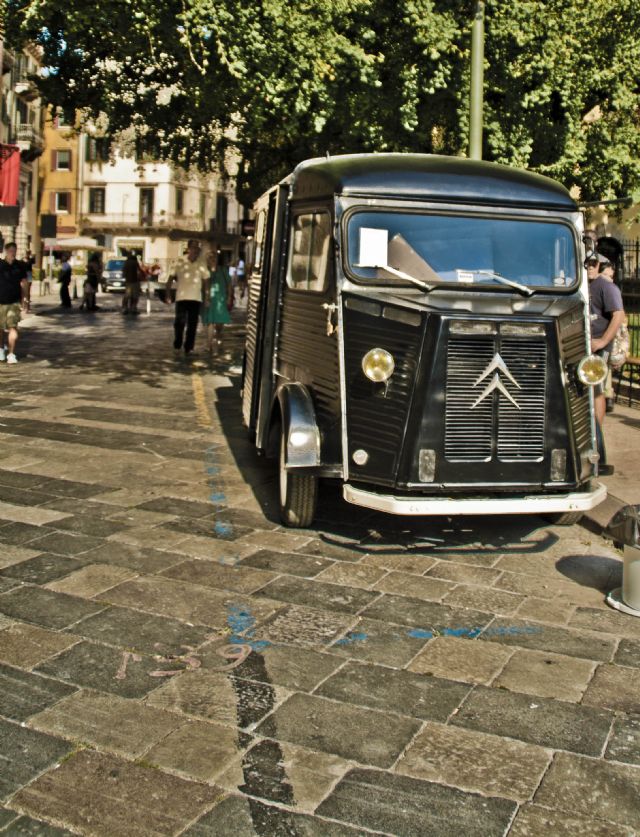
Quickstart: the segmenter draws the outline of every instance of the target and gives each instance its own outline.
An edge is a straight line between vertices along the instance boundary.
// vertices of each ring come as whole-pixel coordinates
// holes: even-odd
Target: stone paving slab
[[[359,618],[346,633],[334,641],[329,650],[333,653],[353,659],[371,662],[395,668],[404,668],[426,644],[427,640],[424,636],[413,636],[412,632],[400,626],[390,625],[383,621],[364,618]]]
[[[259,596],[275,600],[279,602],[289,602],[293,604],[320,607],[324,609],[341,613],[355,614],[379,596],[375,591],[370,591],[355,587],[348,587],[344,585],[328,584],[318,581],[310,581],[306,579],[282,576],[273,581],[259,591]]]
[[[453,681],[375,666],[358,663],[348,663],[318,687],[316,694],[349,704],[357,704],[385,711],[393,712],[423,720],[434,720],[445,721],[460,705],[469,692],[468,686]]]
[[[162,679],[151,677],[150,673],[159,669],[160,665],[154,658],[142,656],[137,660],[128,652],[85,641],[81,641],[59,655],[37,666],[36,671],[67,683],[129,698],[140,698],[160,685]],[[161,664],[162,669],[179,668],[175,665]]]
[[[0,577],[7,577],[34,584],[45,584],[53,580],[67,575],[78,569],[81,565],[78,561],[68,557],[45,552],[35,557],[10,566],[0,571]]]
[[[253,567],[278,573],[284,573],[289,575],[310,578],[316,576],[325,568],[333,566],[334,562],[329,559],[294,553],[287,553],[270,550],[257,550],[239,562],[240,566]]]
[[[603,665],[598,667],[593,678],[588,687],[583,699],[584,705],[597,706],[625,712],[635,712],[640,713],[640,669],[628,668],[612,665]]]
[[[177,655],[198,646],[211,636],[210,629],[205,626],[191,625],[181,621],[165,617],[156,616],[130,608],[118,607],[109,607],[94,616],[90,616],[72,628],[75,635],[79,635],[100,643],[116,646],[122,649],[150,655],[159,654],[170,654]]]
[[[11,806],[32,816],[44,816],[54,821],[67,823],[79,832],[106,837],[125,834],[143,837],[161,834],[175,834],[220,799],[220,791],[213,787],[184,780],[153,769],[137,766],[110,755],[85,751],[75,755],[54,771],[49,771],[13,797]]]
[[[559,753],[544,778],[534,800],[539,805],[569,811],[580,815],[591,816],[595,810],[600,818],[640,831],[640,807],[637,802],[640,797],[640,770],[597,760],[589,759],[566,753]]]
[[[593,662],[573,657],[545,652],[517,649],[509,659],[502,671],[493,682],[494,687],[508,689],[512,691],[567,701],[579,702],[592,677],[595,667]],[[582,702],[592,705],[607,705],[595,703],[586,700]]]
[[[69,743],[58,738],[27,729],[22,726],[0,718],[0,801],[4,800],[47,768],[53,765],[73,749]]]
[[[0,661],[16,667],[29,669],[48,658],[61,652],[78,641],[78,637],[58,633],[25,623],[15,622],[6,627],[0,640]]]
[[[110,589],[118,584],[135,576],[135,572],[122,567],[99,564],[89,564],[72,572],[63,578],[50,582],[46,585],[47,589],[72,595],[83,598],[91,598]]]
[[[514,803],[505,799],[483,797],[433,783],[424,782],[413,778],[369,770],[356,769],[349,772],[338,784],[333,792],[318,809],[318,813],[367,828],[408,837],[420,837],[429,833],[441,837],[492,837],[504,834],[516,807]]]
[[[52,591],[37,587],[24,586],[0,595],[0,613],[47,628],[58,629],[68,627],[85,617],[96,613],[104,609],[104,605],[88,601],[62,593]]]
[[[5,665],[0,664],[0,715],[11,720],[23,721],[30,716],[55,703],[73,692],[74,688],[54,680]]]
[[[612,713],[586,706],[479,686],[471,693],[451,723],[478,731],[503,735],[548,748],[566,749],[576,753],[596,756],[600,754],[607,739],[613,720]]]
[[[267,805],[255,799],[236,796],[230,796],[183,833],[183,837],[227,837],[232,834],[236,837],[262,837],[266,835],[273,837],[283,837],[287,835],[296,835],[296,837],[361,837],[362,831],[350,827],[318,818],[295,813],[278,807]]]
[[[616,718],[604,758],[640,766],[640,715],[622,716]]]
[[[491,623],[491,630],[480,635],[480,639],[534,650],[559,653],[591,660],[608,661],[612,659],[615,650],[616,642],[612,637],[602,636],[594,632],[567,629],[556,626],[547,626],[528,620],[497,618]]]
[[[409,670],[422,674],[446,677],[468,683],[490,683],[502,669],[513,652],[509,649],[489,643],[481,643],[475,640],[444,636],[430,640],[424,650],[416,656],[409,666]]]
[[[208,587],[240,593],[250,594],[263,587],[276,577],[275,573],[242,566],[229,567],[202,560],[193,559],[174,566],[162,572],[162,576]]]
[[[398,773],[489,796],[524,801],[532,797],[552,758],[552,751],[520,742],[456,727],[429,722],[409,746],[394,768]]]
[[[295,694],[257,727],[257,732],[264,736],[333,754],[343,758],[381,767],[390,767],[420,728],[420,723],[416,720],[336,702],[319,697]],[[357,737],[351,734],[354,729],[358,730]]]
[[[225,772],[216,778],[216,785],[235,793],[239,792],[278,804],[286,805],[311,814],[350,767],[350,763],[337,756],[266,739],[256,743],[241,756],[237,757]]]
[[[42,508],[34,508],[27,506],[11,504],[4,502],[0,502],[0,518],[21,523],[31,524],[39,526],[57,521],[62,521],[65,517],[64,513],[49,510]],[[43,495],[42,502],[49,498],[47,495]]]
[[[243,729],[251,728],[288,697],[291,693],[285,688],[229,676],[221,672],[200,671],[187,672],[177,677],[170,678],[166,684],[149,696],[147,701],[148,705],[200,719],[204,719]]]
[[[178,716],[119,697],[86,691],[78,691],[42,712],[29,718],[29,727],[72,741],[82,742],[98,749],[134,759],[140,756],[183,724],[183,720]]]
[[[140,577],[117,586],[98,598],[102,601],[144,610],[152,613],[166,615],[188,622],[197,623],[219,629],[227,626],[230,608],[245,608],[255,620],[263,620],[275,613],[279,608],[278,604],[264,599],[248,599],[242,596],[172,579],[149,577]],[[2,606],[0,599],[0,611]]]
[[[579,834],[583,837],[632,837],[632,831],[624,826],[620,826],[602,819],[595,819],[591,816],[585,817],[552,810],[533,804],[529,804],[521,808],[509,832],[509,837],[537,837],[544,834],[554,835],[554,837],[574,837]]]

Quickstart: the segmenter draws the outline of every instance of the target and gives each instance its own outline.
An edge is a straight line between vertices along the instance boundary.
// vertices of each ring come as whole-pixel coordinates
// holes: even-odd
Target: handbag
[[[630,341],[628,328],[626,323],[623,323],[617,333],[613,340],[611,349],[608,360],[612,369],[619,369],[626,363],[630,350]]]

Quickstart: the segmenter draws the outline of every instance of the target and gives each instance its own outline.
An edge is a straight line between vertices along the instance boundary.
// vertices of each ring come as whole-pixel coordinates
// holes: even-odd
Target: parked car
[[[103,272],[101,282],[102,292],[116,291],[124,291],[125,284],[123,271],[125,260],[124,258],[108,259]]]
[[[277,460],[281,518],[287,526],[308,527],[314,518],[319,476],[340,480],[345,501],[385,513],[416,516],[544,513],[559,523],[570,523],[606,498],[606,488],[599,483],[593,388],[607,377],[606,363],[590,353],[588,285],[584,268],[583,217],[565,187],[545,177],[496,164],[435,155],[363,154],[306,161],[256,202],[255,263],[251,279],[243,379],[243,419],[258,449]]]

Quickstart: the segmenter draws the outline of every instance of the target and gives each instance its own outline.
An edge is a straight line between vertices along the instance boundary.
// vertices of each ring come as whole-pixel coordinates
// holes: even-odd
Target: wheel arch
[[[321,463],[321,438],[312,397],[307,387],[299,383],[286,383],[278,388],[272,412],[272,427],[279,419],[282,434],[286,440],[285,457],[286,468],[318,468]]]

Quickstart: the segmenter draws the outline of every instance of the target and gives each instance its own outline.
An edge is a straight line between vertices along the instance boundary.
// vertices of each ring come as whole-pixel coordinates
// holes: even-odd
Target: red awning
[[[20,165],[20,151],[17,146],[9,145],[0,145],[0,204],[6,206],[15,206],[18,202]]]

